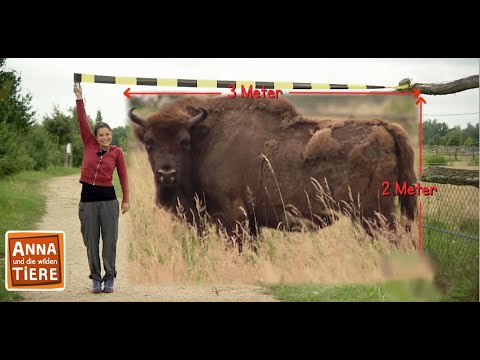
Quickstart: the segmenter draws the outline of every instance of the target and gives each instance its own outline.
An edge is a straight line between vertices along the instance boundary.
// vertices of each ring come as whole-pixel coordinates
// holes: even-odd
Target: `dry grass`
[[[461,186],[457,185],[422,182],[422,186],[436,186],[438,191],[431,196],[426,196],[422,198],[424,212],[434,217],[439,217],[439,215],[447,214],[450,216],[461,213],[465,217],[474,217],[478,218],[479,212],[479,205],[478,201],[479,197],[479,188],[472,186]]]
[[[262,229],[259,252],[255,253],[245,246],[241,256],[235,247],[228,246],[225,237],[219,236],[215,228],[209,225],[207,235],[200,240],[192,228],[155,205],[155,191],[151,169],[144,151],[132,150],[129,157],[129,169],[131,193],[130,215],[131,233],[127,238],[132,239],[129,249],[130,275],[134,281],[142,283],[182,283],[191,282],[214,283],[296,283],[300,282],[333,283],[371,283],[393,278],[432,278],[433,274],[427,261],[419,257],[415,247],[418,235],[415,230],[410,234],[404,233],[394,234],[387,232],[376,231],[376,239],[372,240],[359,226],[355,226],[347,217],[340,215],[340,219],[330,226],[318,232],[301,232],[291,233],[270,229]]]
[[[479,208],[479,189],[472,186],[461,186],[446,184],[442,184],[422,182],[422,185],[427,186],[436,185],[438,190],[433,196],[425,196],[421,198],[423,213],[426,222],[431,223],[442,223],[451,231],[459,231],[466,232],[470,234],[478,234]]]

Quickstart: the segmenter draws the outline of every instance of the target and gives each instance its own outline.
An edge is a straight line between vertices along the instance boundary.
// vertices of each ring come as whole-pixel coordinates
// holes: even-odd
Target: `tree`
[[[478,141],[472,138],[473,137],[469,137],[465,139],[464,145],[471,147],[476,146],[474,145],[478,145]]]
[[[457,126],[450,130],[449,130],[446,136],[446,145],[449,146],[457,146],[463,143],[462,134],[462,130],[461,132],[460,126]]]
[[[33,117],[35,113],[31,109],[31,93],[24,96],[20,95],[21,87],[20,88],[21,78],[15,71],[7,71],[4,69],[6,58],[0,58],[0,122],[5,122],[13,125],[16,130],[25,130],[31,126],[34,122]]]
[[[14,124],[10,124],[6,122],[0,122],[0,178],[17,173],[23,170],[29,170],[34,168],[35,161],[29,154],[27,148],[27,142],[25,137],[17,132]]]
[[[32,129],[29,133],[26,139],[28,152],[34,160],[34,164],[33,169],[36,170],[45,169],[51,166],[59,166],[63,164],[64,160],[64,153],[62,147],[58,145],[58,140],[47,131],[44,126],[38,125],[34,125]]]
[[[35,162],[28,152],[28,143],[26,137],[34,121],[30,103],[32,95],[20,96],[20,87],[21,79],[15,71],[6,71],[4,67],[6,60],[5,58],[0,58],[0,177],[14,174],[27,169],[33,169]]]
[[[425,120],[422,126],[423,141],[425,145],[440,145],[442,141],[442,137],[443,139],[449,131],[448,125],[444,122],[440,124],[436,119],[432,120]]]
[[[465,138],[466,138],[465,142],[465,145],[474,146],[478,146],[479,140],[479,123],[478,123],[474,126],[470,123],[468,123],[466,129],[463,130]],[[468,145],[466,142],[469,138],[470,139]]]
[[[98,108],[96,115],[95,123],[103,122],[103,118],[101,112],[100,108],[99,110]]]
[[[73,123],[72,143],[73,161],[73,167],[77,167],[81,166],[83,159],[83,155],[84,149],[83,142],[81,138],[79,127],[78,118],[76,107],[70,107],[68,110]],[[89,122],[90,128],[93,129],[93,123],[87,114],[87,118]]]
[[[77,112],[75,107],[70,107],[67,113],[64,113],[57,108],[59,107],[54,107],[51,115],[44,117],[43,124],[48,133],[56,138],[58,146],[61,149],[62,157],[63,155],[64,148],[67,143],[72,143],[73,162],[73,166],[77,167],[81,165],[83,158],[83,152],[84,150],[79,128]],[[93,129],[93,124],[90,118],[87,118],[91,129]]]
[[[75,129],[73,119],[69,116],[65,114],[55,105],[51,115],[45,115],[43,121],[43,125],[48,132],[58,138],[58,144],[63,145],[72,142],[72,134]]]
[[[125,151],[127,151],[127,146],[128,132],[128,126],[123,126],[125,127],[119,127],[112,129],[113,136],[112,139],[112,144],[116,145],[120,147]]]

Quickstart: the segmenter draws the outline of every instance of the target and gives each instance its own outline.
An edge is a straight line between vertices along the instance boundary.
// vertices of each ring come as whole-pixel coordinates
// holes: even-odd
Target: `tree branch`
[[[473,75],[468,77],[453,81],[439,84],[435,83],[428,84],[416,83],[410,86],[409,90],[411,91],[414,88],[418,89],[422,95],[444,95],[459,92],[466,90],[475,88],[479,88],[479,75]]]

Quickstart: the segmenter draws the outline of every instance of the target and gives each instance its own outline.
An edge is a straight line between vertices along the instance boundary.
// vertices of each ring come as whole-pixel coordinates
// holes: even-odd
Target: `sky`
[[[7,70],[15,70],[22,78],[22,94],[32,94],[32,108],[36,113],[36,121],[40,123],[45,116],[52,114],[54,105],[64,112],[70,107],[75,106],[75,96],[73,92],[73,79],[74,73],[114,76],[144,77],[168,79],[280,81],[395,86],[404,78],[411,78],[413,83],[431,83],[451,81],[473,75],[479,74],[480,58],[284,58],[167,58],[163,59],[149,58],[7,58],[6,65]],[[134,91],[203,91],[216,89],[175,88],[88,83],[82,83],[87,114],[94,120],[98,109],[101,110],[103,120],[113,128],[127,125],[127,99],[123,93],[129,86]],[[453,94],[434,96],[422,95],[427,102],[423,107],[424,119],[435,118],[441,122],[445,122],[451,127],[459,125],[463,128],[469,123],[476,124],[479,120],[479,88]],[[440,116],[445,114],[464,114],[460,115]]]

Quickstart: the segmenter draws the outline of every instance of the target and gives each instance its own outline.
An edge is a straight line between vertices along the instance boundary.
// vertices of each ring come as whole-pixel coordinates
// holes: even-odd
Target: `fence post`
[[[71,143],[67,143],[65,147],[65,167],[72,167],[73,159],[72,152],[72,148]]]

